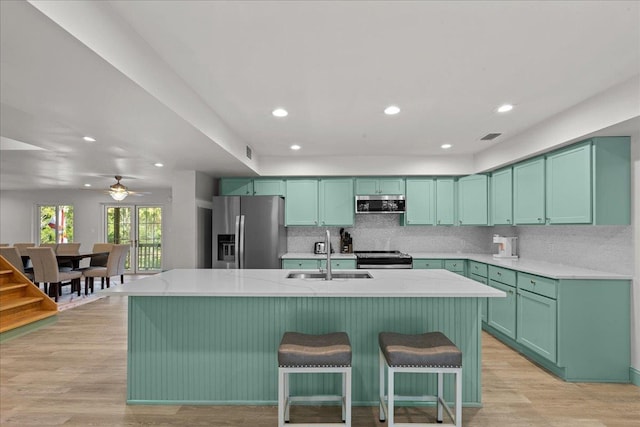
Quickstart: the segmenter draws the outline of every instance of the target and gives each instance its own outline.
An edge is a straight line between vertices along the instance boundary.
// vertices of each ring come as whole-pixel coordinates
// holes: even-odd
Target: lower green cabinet
[[[488,312],[487,321],[488,325],[503,333],[508,337],[512,339],[516,339],[516,295],[515,288],[493,280],[489,280],[489,285],[506,293],[506,298],[489,298],[488,305]]]
[[[465,274],[465,262],[464,260],[456,259],[450,260],[452,259],[446,259],[448,260],[444,260],[444,267],[445,269],[450,271],[464,276]]]
[[[413,269],[442,269],[444,265],[444,260],[440,259],[417,259],[413,258]]]
[[[282,262],[282,269],[314,269],[314,270],[326,268],[326,259],[284,259]],[[356,260],[352,259],[332,259],[331,262],[332,269],[338,270],[343,269],[356,269]]]
[[[555,363],[556,359],[557,323],[556,310],[556,300],[530,292],[518,288],[517,295],[517,342],[523,345],[547,359]]]
[[[487,321],[488,309],[488,298],[482,298],[481,301],[481,316],[482,322],[486,323]],[[488,284],[488,279],[485,277],[472,273],[469,276],[469,278],[478,282],[482,283],[486,285]]]
[[[291,269],[319,269],[319,264],[317,259],[283,259],[282,262],[282,268],[290,270]]]

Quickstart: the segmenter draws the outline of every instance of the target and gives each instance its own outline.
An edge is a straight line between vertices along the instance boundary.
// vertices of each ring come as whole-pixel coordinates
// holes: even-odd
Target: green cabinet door
[[[439,259],[417,259],[413,258],[413,269],[442,269],[444,264],[443,260]]]
[[[434,179],[416,179],[412,178],[406,180],[406,202],[405,225],[433,225],[435,213],[434,186]]]
[[[375,195],[379,194],[390,195],[405,195],[405,182],[403,178],[357,178],[355,181],[356,195]]]
[[[458,220],[460,225],[488,225],[487,175],[472,175],[458,179]]]
[[[253,180],[246,178],[226,178],[221,180],[220,185],[220,194],[223,196],[240,196],[253,195]]]
[[[545,224],[545,161],[543,156],[532,160],[517,164],[513,168],[513,218],[515,224]]]
[[[436,212],[435,217],[436,221],[436,225],[454,225],[455,221],[455,178],[438,178],[435,183],[436,187],[435,194],[436,192]]]
[[[516,339],[516,299],[515,288],[493,280],[489,280],[489,286],[503,291],[507,294],[506,298],[488,298],[488,309],[487,324],[501,332],[512,339]]]
[[[544,357],[552,362],[556,362],[556,348],[557,326],[556,301],[552,299],[534,293],[519,289],[517,295],[517,342]]]
[[[491,223],[494,225],[512,225],[513,223],[512,170],[510,167],[502,170],[494,172],[491,177],[491,215],[492,219]]]
[[[285,181],[282,179],[255,179],[253,183],[253,193],[258,196],[262,195],[279,196],[285,196]]]
[[[314,226],[318,225],[318,180],[312,179],[291,179],[286,181],[285,226],[292,226],[301,225],[308,226]]]
[[[488,298],[480,298],[481,308],[481,318],[482,322],[486,323],[488,316]],[[469,274],[469,278],[478,282],[482,283],[486,285],[488,284],[488,279],[479,275],[471,273]]]
[[[591,173],[591,144],[587,143],[549,154],[546,158],[546,214],[547,222],[551,224],[579,224],[592,222],[592,196]]]
[[[323,179],[319,181],[320,207],[320,226],[354,226],[355,202],[353,191],[353,180],[348,177],[343,179]]]
[[[282,269],[292,270],[293,269],[319,269],[319,261],[315,259],[283,259],[282,262]]]
[[[356,269],[356,260],[348,259],[332,259],[331,264],[332,270],[351,270]],[[326,269],[326,259],[324,259],[319,261],[320,269]]]

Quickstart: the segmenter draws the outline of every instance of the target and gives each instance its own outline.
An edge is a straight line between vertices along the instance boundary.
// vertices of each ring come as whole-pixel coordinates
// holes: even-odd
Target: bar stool
[[[279,376],[278,381],[278,427],[284,427],[288,423],[290,404],[297,402],[327,402],[336,401],[341,403],[342,409],[342,423],[323,423],[322,426],[351,426],[351,368],[352,354],[350,342],[347,333],[339,332],[322,335],[312,335],[293,332],[286,332],[283,336],[278,351]],[[290,373],[342,373],[342,395],[320,396],[290,396],[289,385],[289,377]],[[287,425],[313,425],[311,424],[296,424],[291,423]]]
[[[462,353],[442,332],[433,332],[422,334],[412,335],[388,332],[381,332],[379,336],[379,367],[380,421],[384,421],[386,416],[389,427],[398,426],[421,426],[450,425],[460,427],[462,423]],[[437,396],[428,395],[422,396],[400,396],[394,394],[394,377],[395,373],[437,373]],[[395,401],[414,401],[437,402],[437,423],[394,423],[394,411]],[[443,397],[443,377],[445,373],[455,375],[455,418]],[[453,423],[449,424],[441,424],[443,420],[442,411],[444,407]],[[385,397],[385,366],[387,371],[387,394]]]

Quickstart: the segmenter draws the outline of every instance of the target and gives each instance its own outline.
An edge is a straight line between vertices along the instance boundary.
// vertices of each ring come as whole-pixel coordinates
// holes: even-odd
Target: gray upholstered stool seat
[[[350,342],[347,334],[343,332],[339,332],[322,335],[311,335],[293,332],[286,332],[281,341],[278,351],[278,360],[279,366],[319,367],[326,366],[350,366],[352,357]]]
[[[379,344],[382,351],[389,366],[412,366],[423,367],[427,366],[436,367],[462,367],[462,352],[445,335],[440,332],[433,332],[415,335],[411,335],[388,332],[379,333]]]
[[[338,332],[321,335],[312,335],[294,332],[286,332],[283,336],[278,351],[279,378],[278,383],[278,426],[283,427],[289,420],[290,405],[295,402],[305,401],[303,402],[315,401],[319,402],[334,401],[340,402],[342,409],[342,419],[345,423],[323,423],[322,426],[336,425],[349,427],[351,423],[351,368],[352,354],[350,342],[347,334],[343,332]],[[290,396],[289,383],[289,374],[298,374],[301,373],[342,373],[342,395],[320,396]],[[290,426],[295,424],[289,422]]]
[[[432,425],[442,425],[444,408],[454,423],[449,425],[461,426],[462,410],[462,353],[452,341],[440,332],[432,332],[421,334],[403,334],[391,332],[381,332],[379,336],[380,360],[379,367],[380,421],[387,419],[389,427],[394,427],[394,407],[396,401],[401,400],[436,402],[437,410],[437,424],[423,423],[411,423],[415,425],[425,426]],[[401,396],[395,395],[394,389],[395,373],[437,373],[437,395]],[[455,417],[444,399],[443,374],[455,374]],[[387,387],[385,387],[385,368],[387,373]]]

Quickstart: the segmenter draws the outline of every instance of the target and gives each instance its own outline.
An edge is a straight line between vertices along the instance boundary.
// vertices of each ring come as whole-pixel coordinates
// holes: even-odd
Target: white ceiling
[[[104,189],[116,173],[130,177],[122,182],[133,188],[168,188],[175,170],[199,170],[212,176],[257,174],[283,164],[314,165],[328,173],[333,158],[344,164],[382,156],[402,168],[403,158],[446,159],[468,164],[483,151],[517,140],[517,136],[640,74],[640,3],[635,1],[502,2],[370,1],[348,2],[300,1],[146,1],[64,2],[59,1],[0,1],[1,114],[0,189],[53,188],[80,188],[85,182]],[[637,126],[638,120],[611,127],[606,130],[613,135]],[[509,114],[499,115],[494,110],[505,101],[517,106]],[[391,103],[403,109],[398,116],[385,116],[381,111]],[[291,113],[282,120],[269,113],[280,106]],[[504,134],[492,142],[480,142],[480,138],[493,131]],[[18,141],[44,150],[16,149]],[[252,147],[253,159],[245,158],[245,145]],[[98,140],[89,144],[80,139],[87,134]],[[445,142],[454,146],[445,153],[439,146]],[[288,148],[293,143],[303,146],[297,153]],[[347,166],[331,173],[350,174]],[[374,161],[366,173],[377,174]],[[164,169],[154,168],[155,161],[165,163]]]

